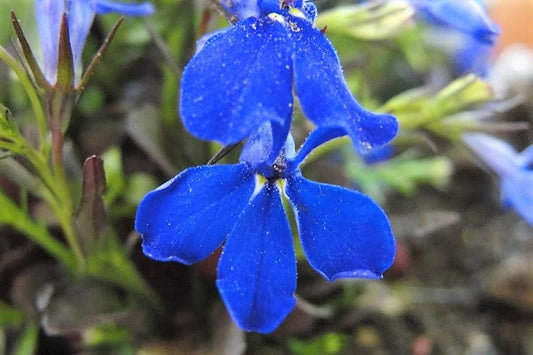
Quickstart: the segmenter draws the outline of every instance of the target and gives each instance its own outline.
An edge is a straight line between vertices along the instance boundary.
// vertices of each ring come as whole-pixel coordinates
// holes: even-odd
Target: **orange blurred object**
[[[497,44],[497,51],[500,52],[505,48],[514,43],[521,43],[533,47],[533,0],[498,0],[491,2],[490,11],[492,19],[500,26],[501,32]]]

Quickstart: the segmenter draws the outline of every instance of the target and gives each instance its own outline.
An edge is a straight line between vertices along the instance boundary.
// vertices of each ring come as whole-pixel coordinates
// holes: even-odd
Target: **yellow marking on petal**
[[[299,17],[305,19],[306,19],[306,17],[304,13],[300,10],[296,8],[290,8],[289,10],[289,14],[294,15],[292,16]]]
[[[282,194],[285,194],[285,191],[287,183],[286,179],[280,179],[276,181],[276,185],[277,185],[279,189]]]
[[[281,23],[285,23],[285,20],[283,16],[277,13],[270,13],[268,16],[270,19]]]
[[[267,179],[263,176],[259,174],[256,174],[255,177],[255,185],[254,190],[250,199],[251,200],[256,197],[265,185],[267,181]]]

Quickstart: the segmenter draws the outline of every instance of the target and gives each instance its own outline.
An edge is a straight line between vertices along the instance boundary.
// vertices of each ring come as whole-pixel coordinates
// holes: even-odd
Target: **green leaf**
[[[21,46],[22,52],[34,77],[37,84],[39,86],[42,88],[49,88],[50,85],[44,76],[40,67],[37,62],[30,45],[21,27],[18,19],[16,16],[14,11],[11,11],[11,17],[13,26],[18,39]]]
[[[158,305],[158,298],[149,287],[139,273],[131,261],[126,255],[123,247],[118,242],[114,236],[110,235],[105,238],[101,238],[97,240],[92,252],[87,259],[87,273],[99,279],[110,282],[144,298],[153,306]]]
[[[0,215],[0,224],[8,225],[14,228],[24,234],[30,239],[46,250],[49,254],[61,261],[68,268],[72,270],[76,264],[75,258],[65,246],[50,235],[48,230],[45,224],[37,222],[31,219],[27,212],[11,201],[5,194],[0,191]]]
[[[453,81],[434,95],[427,88],[418,88],[406,91],[392,98],[381,107],[379,111],[388,112],[396,116],[403,132],[420,128],[425,128],[437,134],[453,140],[460,136],[465,130],[480,126],[479,122],[474,115],[461,115],[460,119],[449,121],[449,117],[463,113],[468,110],[493,101],[495,97],[490,85],[480,78],[470,74]]]
[[[10,326],[18,326],[24,320],[24,316],[21,312],[2,301],[0,301],[0,328],[4,328]]]
[[[47,125],[43,107],[39,95],[27,74],[23,65],[14,58],[4,47],[0,45],[0,60],[4,61],[8,66],[16,75],[29,98],[31,103],[35,118],[39,131],[39,137],[42,151],[45,151],[47,146]]]
[[[305,341],[294,339],[290,339],[288,343],[289,348],[292,354],[299,355],[332,355],[341,353],[349,343],[349,338],[347,335],[335,333],[327,333]]]
[[[489,102],[495,98],[494,93],[489,84],[480,78],[470,73],[469,75],[459,78],[453,81],[440,91],[432,101],[433,108],[439,113],[439,116],[444,117],[470,108],[477,105]]]
[[[113,205],[114,201],[123,193],[126,183],[125,174],[124,176],[122,161],[122,155],[121,150],[117,147],[112,147],[103,154],[102,157],[104,164],[104,169],[106,174],[107,186],[105,193],[105,203],[108,208]]]
[[[453,169],[453,165],[446,157],[438,156],[426,158],[419,158],[413,152],[407,151],[400,155],[385,162],[369,165],[364,164],[351,150],[345,149],[344,151],[347,162],[345,169],[346,175],[351,179],[357,182],[363,191],[378,201],[384,200],[384,194],[387,189],[392,189],[405,195],[409,195],[415,192],[419,185],[430,185],[437,188],[441,188],[448,184]]]
[[[35,354],[39,333],[39,324],[35,322],[36,323],[29,323],[26,327],[22,335],[18,340],[13,353],[16,355],[31,355]]]
[[[39,196],[41,192],[42,186],[40,180],[36,177],[21,164],[16,160],[10,157],[5,157],[7,158],[0,159],[0,174],[19,186],[36,195]]]

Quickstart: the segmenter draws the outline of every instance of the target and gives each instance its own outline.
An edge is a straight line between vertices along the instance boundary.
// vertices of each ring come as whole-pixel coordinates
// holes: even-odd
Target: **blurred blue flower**
[[[490,18],[481,5],[476,0],[410,0],[410,2],[422,18],[428,22],[433,24],[462,32],[478,42],[493,45],[499,33],[499,28]]]
[[[273,331],[295,306],[296,264],[292,234],[282,201],[282,193],[287,197],[296,217],[301,244],[311,266],[328,280],[348,277],[377,278],[392,264],[395,252],[395,245],[389,221],[381,208],[367,196],[341,187],[310,181],[301,176],[299,165],[314,148],[326,141],[341,134],[341,130],[318,129],[314,131],[296,154],[291,136],[286,142],[273,164],[266,163],[277,143],[270,123],[265,123],[247,142],[241,154],[240,163],[232,165],[208,165],[188,169],[144,197],[137,210],[135,228],[142,236],[144,253],[153,259],[191,264],[206,258],[225,242],[218,268],[217,288],[234,321],[244,330],[265,333]]]
[[[530,146],[520,154],[510,145],[506,142],[490,136],[482,134],[464,134],[463,139],[468,146],[499,176],[500,180],[502,199],[504,205],[512,208],[531,225],[533,225],[533,145]]]
[[[434,25],[450,30],[457,31],[463,34],[463,38],[458,48],[453,57],[454,65],[459,73],[473,72],[479,75],[486,75],[488,59],[493,46],[499,33],[499,28],[490,18],[482,6],[476,0],[409,0],[423,20]]]
[[[394,137],[397,131],[397,123],[394,116],[369,112],[360,106],[349,91],[335,50],[321,31],[313,26],[316,8],[311,1],[293,0],[262,0],[250,1],[224,2],[241,21],[227,30],[217,33],[206,40],[202,47],[185,68],[181,82],[180,111],[185,127],[197,137],[208,140],[215,140],[223,144],[232,144],[240,141],[254,132],[265,122],[272,122],[274,134],[284,138],[289,130],[293,107],[293,87],[296,92],[304,114],[319,127],[339,128],[350,136],[356,148],[361,152],[386,143]],[[279,153],[281,146],[272,148]]]
[[[108,0],[35,0],[35,10],[43,57],[43,72],[49,83],[54,84],[57,76],[59,38],[62,15],[67,14],[70,43],[75,69],[81,65],[81,55],[90,29],[96,14],[103,14],[111,12],[116,12],[124,15],[135,16],[144,16],[152,14],[154,10],[153,6],[148,3],[134,4],[117,2]]]

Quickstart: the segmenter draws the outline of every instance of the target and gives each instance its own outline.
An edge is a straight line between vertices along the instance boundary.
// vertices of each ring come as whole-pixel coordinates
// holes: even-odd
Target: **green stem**
[[[24,68],[17,60],[6,51],[4,47],[0,46],[0,59],[4,61],[16,74],[27,94],[34,112],[36,121],[38,126],[40,147],[39,150],[46,153],[48,148],[46,136],[47,134],[47,125],[43,107],[38,94],[35,89]]]
[[[72,220],[72,205],[67,185],[56,180],[56,176],[53,175],[45,161],[37,152],[29,147],[25,155],[35,169],[48,190],[50,194],[45,193],[41,194],[57,217],[59,223],[63,230],[66,239],[78,262],[79,269],[84,269],[86,264],[84,255],[75,235]]]
[[[334,151],[335,150],[345,146],[351,143],[350,138],[344,136],[326,142],[318,147],[312,151],[312,153],[307,156],[302,165],[310,163]]]

